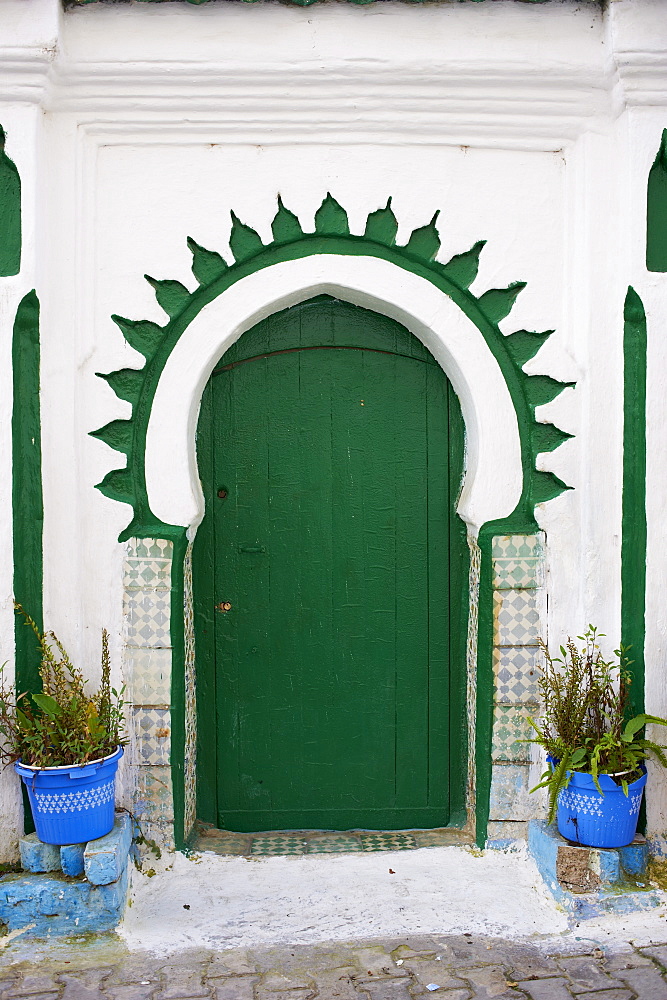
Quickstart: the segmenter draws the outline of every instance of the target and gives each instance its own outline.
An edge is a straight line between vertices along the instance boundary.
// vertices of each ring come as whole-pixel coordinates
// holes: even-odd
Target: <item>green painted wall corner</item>
[[[21,214],[21,185],[19,173],[14,163],[5,152],[5,132],[0,125],[0,277],[17,275],[20,271],[22,239]]]
[[[646,246],[646,267],[651,272],[667,272],[667,129],[664,129],[656,158],[649,173],[647,189],[647,223]]]

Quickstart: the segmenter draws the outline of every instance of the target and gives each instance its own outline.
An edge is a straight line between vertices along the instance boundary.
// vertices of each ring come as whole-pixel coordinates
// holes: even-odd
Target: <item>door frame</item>
[[[459,397],[466,426],[467,449],[465,482],[458,510],[467,523],[471,557],[468,651],[468,716],[469,732],[468,817],[479,844],[486,838],[492,775],[493,677],[492,653],[494,640],[492,546],[494,536],[536,535],[534,507],[569,488],[552,473],[537,469],[537,452],[551,451],[571,436],[536,418],[535,407],[550,401],[571,384],[524,372],[523,365],[536,354],[551,332],[502,334],[497,324],[507,316],[524,283],[475,295],[470,291],[483,241],[443,265],[434,259],[441,244],[435,222],[414,231],[405,247],[395,246],[397,222],[389,205],[369,215],[364,237],[350,235],[345,211],[328,195],[316,215],[316,232],[304,233],[296,216],[280,203],[273,225],[274,242],[265,247],[258,235],[234,217],[229,247],[236,262],[230,267],[220,255],[189,241],[198,288],[191,294],[181,282],[150,280],[169,319],[166,325],[114,317],[129,344],[147,357],[144,369],[125,369],[102,376],[121,399],[132,403],[132,418],[113,421],[92,434],[127,456],[127,468],[113,469],[97,487],[108,497],[132,506],[135,515],[118,540],[166,539],[173,548],[171,579],[172,740],[171,753],[176,846],[185,844],[194,822],[195,747],[193,741],[194,685],[194,640],[191,603],[191,543],[204,510],[197,473],[194,438],[201,392],[217,359],[235,339],[267,314],[324,292],[395,318],[423,342],[445,371]]]

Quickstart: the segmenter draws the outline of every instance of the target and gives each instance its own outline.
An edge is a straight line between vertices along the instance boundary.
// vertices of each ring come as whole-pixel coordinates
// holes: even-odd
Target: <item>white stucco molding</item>
[[[520,498],[523,480],[518,422],[511,397],[501,371],[479,330],[448,296],[426,280],[378,257],[323,254],[276,264],[241,279],[201,311],[184,332],[167,361],[156,390],[147,432],[145,462],[147,493],[152,512],[164,522],[194,528],[204,515],[204,502],[196,464],[195,438],[201,395],[215,363],[241,334],[269,315],[318,294],[330,294],[396,319],[419,338],[443,367],[460,400],[466,427],[466,471],[458,512],[475,532],[486,521],[511,515]]]

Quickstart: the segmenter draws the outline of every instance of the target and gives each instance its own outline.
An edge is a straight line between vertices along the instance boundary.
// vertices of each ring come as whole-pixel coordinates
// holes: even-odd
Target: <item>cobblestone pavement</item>
[[[580,942],[581,951],[563,954],[531,944],[464,935],[337,944],[269,947],[244,950],[183,952],[161,959],[147,953],[124,951],[120,945],[85,947],[61,942],[53,949],[25,944],[19,957],[4,953],[0,962],[0,1000],[181,1000],[187,998],[217,1000],[406,1000],[433,995],[451,1000],[573,1000],[667,1000],[667,943],[622,951],[605,951]]]

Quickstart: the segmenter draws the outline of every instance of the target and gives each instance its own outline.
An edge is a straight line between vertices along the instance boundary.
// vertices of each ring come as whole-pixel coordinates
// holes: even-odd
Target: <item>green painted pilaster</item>
[[[42,631],[42,553],[43,507],[41,469],[39,304],[34,289],[24,297],[18,307],[13,332],[12,356],[13,368],[13,402],[12,425],[13,469],[12,497],[13,511],[14,599],[23,605]],[[16,686],[18,691],[36,691],[42,687],[39,672],[40,656],[32,631],[18,615],[15,622],[16,664]]]
[[[647,225],[646,248],[646,266],[649,271],[662,272],[667,272],[667,128],[662,134],[659,150],[649,174],[647,192]]]
[[[629,286],[625,301],[624,314],[624,405],[621,576],[621,640],[623,645],[631,647],[629,652],[633,681],[631,690],[632,714],[644,711],[644,687],[645,671],[644,656],[647,529],[646,508],[646,403],[647,329],[645,311],[641,300],[633,288]]]
[[[0,276],[14,276],[20,271],[21,252],[21,187],[19,174],[14,162],[5,154],[5,133],[0,125]]]

